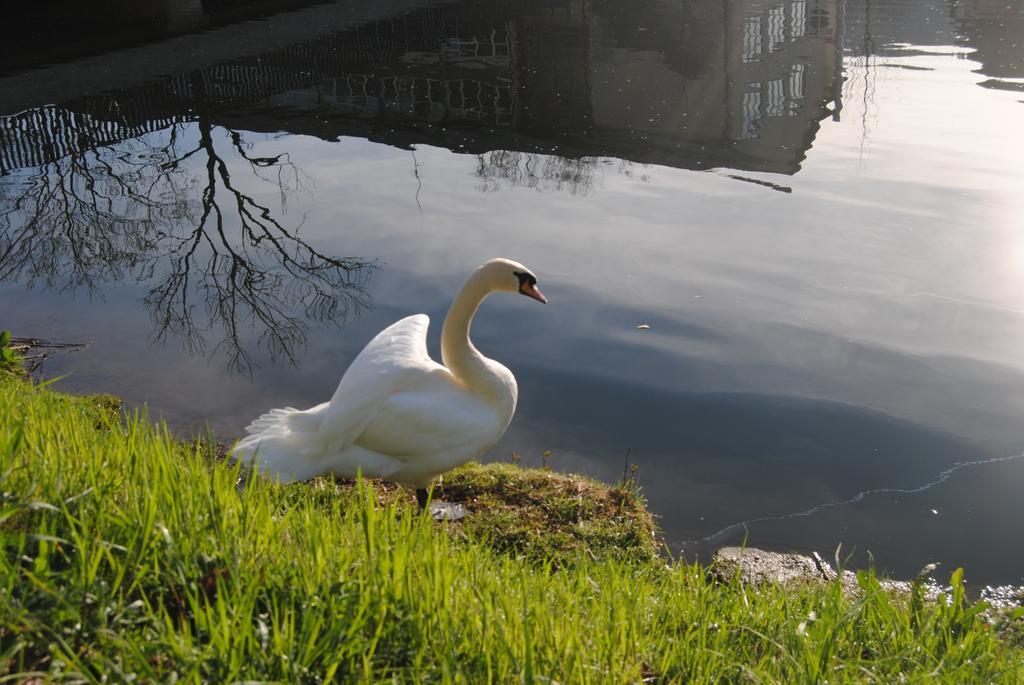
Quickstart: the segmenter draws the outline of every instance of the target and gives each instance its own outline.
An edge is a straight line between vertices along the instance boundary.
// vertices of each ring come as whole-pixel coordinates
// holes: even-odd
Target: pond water
[[[1004,0],[548,0],[347,2],[340,4],[157,0],[55,14],[25,7],[0,67],[0,323],[23,336],[91,343],[86,350],[53,357],[44,368],[70,390],[114,392],[163,416],[184,433],[210,429],[228,439],[269,406],[309,406],[328,398],[353,355],[382,327],[409,313],[430,313],[434,354],[446,305],[469,271],[490,256],[510,256],[534,269],[551,304],[501,296],[487,301],[473,329],[477,346],[515,371],[520,383],[520,406],[509,432],[487,458],[539,465],[546,449],[551,467],[615,481],[631,463],[672,548],[692,558],[730,542],[841,555],[907,577],[929,562],[965,567],[972,583],[1024,582],[1024,439],[1024,3]]]

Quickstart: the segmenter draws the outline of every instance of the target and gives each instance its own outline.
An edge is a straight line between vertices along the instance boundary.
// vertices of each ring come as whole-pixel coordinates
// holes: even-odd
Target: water
[[[520,383],[520,408],[509,432],[488,457],[538,465],[546,449],[553,467],[614,481],[631,462],[673,549],[692,556],[741,540],[766,548],[832,551],[906,577],[930,562],[963,566],[974,583],[1022,583],[1024,452],[1024,135],[1024,5],[1017,1],[693,0],[684,3],[588,1],[261,3],[255,10],[230,3],[166,0],[101,15],[68,13],[56,24],[23,8],[32,31],[12,39],[0,71],[0,310],[16,334],[92,344],[46,362],[69,390],[115,392],[164,416],[182,433],[209,427],[227,438],[269,406],[310,405],[328,397],[348,363],[376,331],[409,312],[430,313],[434,354],[448,301],[470,269],[495,254],[514,258],[532,267],[552,304],[499,296],[488,301],[473,327],[477,346],[515,371]]]

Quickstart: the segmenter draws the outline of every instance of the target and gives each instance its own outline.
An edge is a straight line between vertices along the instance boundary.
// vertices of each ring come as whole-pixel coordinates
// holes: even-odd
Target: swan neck
[[[441,349],[443,364],[454,374],[456,378],[478,394],[488,396],[494,394],[497,379],[487,360],[475,347],[470,339],[470,332],[473,318],[481,303],[493,290],[483,277],[482,272],[478,271],[471,275],[453,300],[445,319],[442,332]]]

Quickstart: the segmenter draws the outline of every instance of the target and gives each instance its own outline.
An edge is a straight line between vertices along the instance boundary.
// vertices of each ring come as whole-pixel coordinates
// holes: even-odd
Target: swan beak
[[[541,291],[534,285],[529,284],[528,282],[524,282],[521,286],[519,290],[521,293],[546,304],[548,301]]]

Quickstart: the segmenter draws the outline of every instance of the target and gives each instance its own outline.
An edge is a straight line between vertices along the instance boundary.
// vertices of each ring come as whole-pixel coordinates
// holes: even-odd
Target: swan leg
[[[416,488],[416,494],[417,504],[421,510],[426,508],[429,496],[428,490],[425,488]]]

